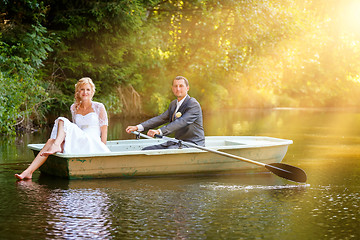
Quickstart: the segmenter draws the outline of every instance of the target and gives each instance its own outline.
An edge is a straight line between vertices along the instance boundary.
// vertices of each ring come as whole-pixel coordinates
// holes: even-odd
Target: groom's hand
[[[126,128],[126,132],[130,134],[131,132],[139,130],[138,129],[138,127],[136,126],[129,126]]]
[[[158,130],[154,130],[152,129],[148,131],[147,135],[151,137],[155,137],[156,133],[158,135],[160,135],[160,131]]]

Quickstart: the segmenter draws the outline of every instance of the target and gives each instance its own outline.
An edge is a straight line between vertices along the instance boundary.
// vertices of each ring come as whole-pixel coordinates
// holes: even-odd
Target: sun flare
[[[352,29],[350,30],[355,30],[360,31],[360,2],[359,0],[355,0],[355,1],[350,2],[345,8],[343,12],[341,13],[343,17],[344,21],[343,24],[345,25],[344,27]]]

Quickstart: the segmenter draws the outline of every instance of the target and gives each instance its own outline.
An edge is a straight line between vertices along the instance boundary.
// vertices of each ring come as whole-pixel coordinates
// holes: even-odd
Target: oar
[[[224,156],[232,158],[238,160],[265,167],[267,169],[271,172],[278,176],[292,181],[304,183],[307,179],[306,173],[301,169],[297,167],[291,165],[280,163],[273,163],[267,164],[249,159],[231,154],[204,147],[191,143],[180,140],[159,135],[155,135],[155,137],[160,138],[164,140],[171,141],[192,147]],[[152,137],[146,135],[136,131],[133,132],[133,134],[140,136],[144,138],[153,139]]]

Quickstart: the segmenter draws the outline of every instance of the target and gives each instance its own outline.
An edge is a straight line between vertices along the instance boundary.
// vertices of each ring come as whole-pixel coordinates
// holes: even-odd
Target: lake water
[[[0,139],[0,239],[360,239],[360,110],[334,110],[278,109],[276,110],[241,110],[206,114],[204,122],[206,135],[250,135],[277,137],[294,140],[282,162],[302,168],[309,176],[306,184],[293,183],[269,173],[226,175],[124,179],[68,180],[44,176],[37,171],[32,181],[16,181],[14,174],[22,171],[33,160],[33,153],[25,147],[29,143],[44,143],[50,134],[46,129],[35,133]],[[123,131],[130,123],[134,124],[141,120],[110,119],[109,140],[133,138]]]

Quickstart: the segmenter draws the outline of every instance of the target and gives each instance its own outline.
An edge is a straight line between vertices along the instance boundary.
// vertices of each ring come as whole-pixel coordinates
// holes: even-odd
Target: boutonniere
[[[180,118],[182,115],[182,113],[181,112],[177,112],[175,115],[176,118]]]

